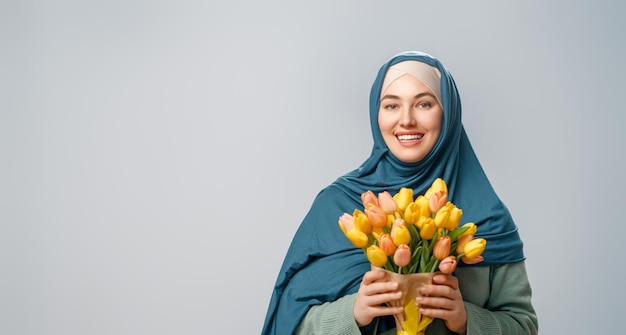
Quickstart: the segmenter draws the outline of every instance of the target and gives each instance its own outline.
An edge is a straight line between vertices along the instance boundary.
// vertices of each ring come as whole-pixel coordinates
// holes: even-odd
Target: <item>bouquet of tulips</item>
[[[402,188],[393,197],[387,190],[376,195],[371,191],[367,191],[361,195],[363,209],[355,209],[352,214],[344,213],[339,219],[339,226],[349,240],[357,247],[363,249],[368,259],[372,265],[400,274],[421,273],[438,271],[448,274],[454,271],[459,260],[469,265],[483,261],[482,253],[486,245],[486,239],[474,238],[477,228],[471,221],[459,227],[463,211],[448,200],[447,185],[443,179],[437,177],[425,194],[414,198],[412,188]]]
[[[362,248],[367,258],[373,266],[387,270],[384,280],[393,280],[399,282],[399,287],[403,292],[403,299],[387,302],[388,305],[404,307],[404,312],[394,315],[396,323],[398,335],[414,335],[425,334],[426,327],[432,322],[432,318],[420,315],[414,299],[419,293],[419,286],[424,285],[431,281],[433,273],[437,270],[445,274],[450,274],[455,270],[458,263],[474,264],[483,261],[482,253],[486,245],[486,239],[473,237],[478,228],[471,221],[459,227],[463,211],[448,200],[447,185],[443,179],[437,178],[423,195],[414,196],[411,188],[401,188],[398,193],[392,196],[389,192],[382,192],[376,195],[371,191],[366,191],[361,195],[363,209],[355,209],[352,214],[345,213],[338,219],[339,226],[348,239],[358,248]]]

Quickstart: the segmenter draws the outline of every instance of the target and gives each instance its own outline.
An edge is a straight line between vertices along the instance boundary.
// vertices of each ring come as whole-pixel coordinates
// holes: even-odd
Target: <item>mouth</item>
[[[396,136],[399,141],[402,142],[410,142],[417,141],[423,138],[424,134],[412,134],[410,135],[398,135]]]

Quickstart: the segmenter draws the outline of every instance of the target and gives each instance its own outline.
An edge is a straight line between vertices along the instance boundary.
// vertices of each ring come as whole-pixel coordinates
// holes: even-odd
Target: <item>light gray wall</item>
[[[413,48],[438,56],[454,75],[463,100],[465,126],[492,183],[515,217],[524,240],[542,334],[615,333],[622,328],[623,279],[618,273],[622,263],[624,179],[624,113],[625,5],[619,1],[169,1],[113,0],[109,1],[3,1],[0,6],[0,334],[259,334],[276,275],[292,236],[317,192],[339,175],[358,166],[370,152],[371,138],[367,114],[369,89],[379,66],[395,53]]]

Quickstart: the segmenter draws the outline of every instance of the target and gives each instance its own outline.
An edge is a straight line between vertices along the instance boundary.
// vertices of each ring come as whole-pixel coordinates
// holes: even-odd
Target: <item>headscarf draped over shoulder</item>
[[[421,52],[412,51],[397,54],[381,67],[371,89],[369,106],[371,127],[374,143],[370,156],[356,169],[340,177],[319,193],[292,240],[276,282],[261,335],[292,334],[310,307],[333,301],[357,291],[363,274],[371,268],[361,248],[355,248],[342,233],[338,225],[338,219],[344,212],[351,213],[356,208],[361,208],[361,194],[368,190],[378,193],[384,191],[395,194],[403,187],[411,187],[415,194],[423,194],[437,177],[444,179],[448,187],[449,199],[463,210],[462,222],[474,222],[478,228],[476,236],[487,239],[487,247],[483,253],[484,261],[474,266],[510,263],[524,260],[523,245],[509,211],[496,194],[484,172],[469,141],[461,121],[461,103],[454,80],[446,68],[436,58]],[[439,88],[431,88],[439,98],[443,108],[443,118],[440,136],[433,148],[420,162],[406,163],[399,160],[390,152],[384,141],[378,125],[378,115],[381,91],[386,73],[391,66],[404,61],[417,61],[430,66],[437,70],[440,79]],[[393,320],[382,319],[379,331],[393,326]]]

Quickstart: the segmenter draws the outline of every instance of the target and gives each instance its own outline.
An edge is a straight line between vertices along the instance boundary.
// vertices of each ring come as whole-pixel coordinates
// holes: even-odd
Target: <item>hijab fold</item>
[[[436,58],[421,52],[411,51],[396,55],[381,67],[372,86],[370,94],[370,122],[374,143],[370,156],[356,169],[340,177],[318,194],[311,207],[295,234],[278,276],[267,312],[262,335],[276,335],[293,334],[300,322],[311,306],[332,302],[346,295],[357,292],[363,274],[370,269],[370,265],[361,249],[355,248],[339,229],[338,220],[343,213],[351,213],[356,208],[362,208],[361,194],[368,190],[378,193],[384,191],[395,194],[403,187],[411,187],[415,195],[424,193],[436,178],[444,179],[448,187],[450,201],[463,210],[462,222],[474,222],[477,226],[476,236],[487,239],[487,245],[483,255],[485,261],[473,266],[480,266],[518,262],[524,260],[523,245],[509,211],[494,191],[477,158],[461,122],[461,103],[454,80],[445,67]],[[389,67],[402,61],[416,61],[435,67],[441,75],[440,86],[443,114],[440,136],[433,148],[420,162],[406,163],[399,160],[388,150],[377,123],[382,83]],[[379,332],[394,326],[392,318],[380,318]]]

